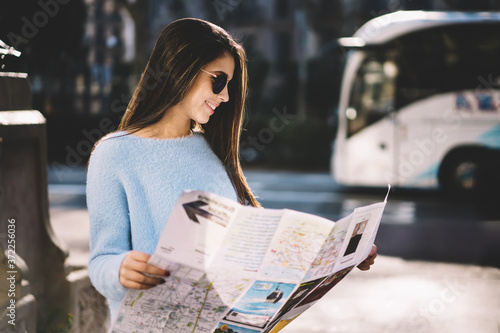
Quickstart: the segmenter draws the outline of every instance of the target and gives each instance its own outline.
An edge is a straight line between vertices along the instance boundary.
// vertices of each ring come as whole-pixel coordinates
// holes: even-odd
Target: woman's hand
[[[374,264],[375,259],[377,256],[377,248],[374,244],[372,247],[372,249],[368,257],[356,267],[360,268],[358,269],[365,271],[370,269],[371,268],[370,266]]]
[[[165,282],[165,280],[161,278],[152,276],[162,276],[167,277],[171,274],[169,271],[161,269],[155,266],[148,264],[148,261],[151,256],[149,254],[138,251],[132,250],[124,258],[120,267],[119,276],[119,281],[124,287],[132,289],[148,289],[157,285]]]

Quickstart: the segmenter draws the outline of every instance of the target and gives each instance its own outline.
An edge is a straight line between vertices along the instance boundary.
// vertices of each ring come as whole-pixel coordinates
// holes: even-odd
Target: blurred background
[[[19,71],[28,73],[33,95],[33,108],[40,111],[47,118],[49,163],[57,162],[66,165],[85,165],[90,153],[90,145],[101,135],[116,128],[160,31],[173,20],[184,17],[194,17],[208,20],[222,26],[243,43],[248,55],[250,93],[247,106],[248,118],[242,140],[247,142],[247,136],[256,136],[262,128],[269,127],[269,121],[277,112],[298,116],[282,130],[268,135],[261,133],[265,145],[242,146],[242,158],[245,166],[279,167],[289,169],[328,170],[332,143],[337,127],[337,108],[346,50],[339,46],[337,38],[350,36],[367,21],[381,15],[400,10],[500,10],[500,2],[495,0],[373,0],[357,1],[335,0],[281,0],[263,1],[237,0],[191,1],[169,0],[69,0],[38,1],[21,0],[6,2],[0,14],[0,39],[22,52],[21,58],[4,57],[2,71]]]
[[[336,220],[350,214],[354,208],[384,200],[388,183],[394,184],[377,236],[378,262],[368,274],[357,272],[322,305],[287,332],[499,332],[500,250],[500,79],[500,0],[491,0],[119,0],[19,0],[5,2],[0,11],[0,39],[8,45],[0,45],[0,51],[13,47],[22,55],[1,54],[0,97],[4,102],[26,88],[10,84],[11,72],[27,73],[31,96],[17,102],[18,108],[39,110],[47,121],[48,203],[43,199],[41,205],[50,204],[50,225],[70,256],[62,258],[66,271],[86,270],[88,258],[88,217],[85,193],[86,165],[94,143],[118,125],[160,31],[172,21],[188,16],[208,20],[225,28],[243,44],[248,55],[249,93],[244,131],[241,140],[241,158],[249,184],[265,208],[292,208]],[[470,20],[470,12],[483,12],[476,23],[405,33],[422,24],[417,13],[399,17],[396,12],[416,10],[436,11],[435,18],[448,11],[460,11],[446,20]],[[19,193],[32,193],[33,182],[21,172],[25,185]],[[23,203],[23,209],[41,211],[36,206]],[[45,174],[36,179],[44,186]],[[9,165],[17,171],[16,160]]]
[[[248,54],[249,90],[245,128],[241,141],[241,156],[250,184],[265,207],[298,209],[335,220],[349,213],[354,207],[379,201],[385,196],[386,184],[396,185],[379,236],[381,253],[408,258],[460,262],[499,266],[500,215],[498,189],[500,185],[498,149],[471,152],[469,146],[441,160],[448,147],[474,133],[476,144],[500,148],[499,106],[500,64],[499,20],[480,19],[479,24],[412,34],[389,42],[382,41],[412,20],[412,16],[388,17],[390,13],[414,10],[475,12],[499,12],[500,0],[375,0],[357,1],[335,0],[216,0],[210,1],[144,0],[47,0],[43,1],[11,1],[4,5],[0,15],[0,39],[21,52],[21,56],[2,56],[2,72],[27,72],[32,94],[32,108],[41,112],[47,121],[49,180],[52,207],[85,209],[85,167],[93,145],[101,137],[117,127],[160,31],[171,22],[182,17],[194,17],[209,20],[225,28],[243,44]],[[419,105],[412,116],[411,108],[395,116],[394,110],[408,105]],[[417,104],[430,95],[433,104]],[[455,109],[453,116],[448,117],[446,108]],[[482,125],[468,114],[478,114]],[[355,32],[361,40],[340,38],[353,36]],[[444,185],[450,192],[435,191]],[[466,15],[459,14],[453,20],[465,19]],[[343,76],[345,67],[350,68],[350,74]],[[395,154],[402,151],[399,163]],[[382,47],[376,47],[378,37]],[[441,159],[433,161],[439,152]],[[360,46],[365,48],[353,55]]]

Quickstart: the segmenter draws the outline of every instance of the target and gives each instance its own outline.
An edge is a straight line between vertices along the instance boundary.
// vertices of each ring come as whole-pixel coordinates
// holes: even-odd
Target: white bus
[[[338,113],[338,128],[332,156],[331,167],[334,177],[338,183],[350,186],[384,186],[389,183],[395,186],[421,188],[445,188],[455,192],[470,193],[482,188],[481,184],[489,182],[488,177],[499,177],[500,167],[500,13],[477,13],[401,11],[378,17],[366,23],[352,37],[339,39],[339,43],[348,51],[342,84]]]

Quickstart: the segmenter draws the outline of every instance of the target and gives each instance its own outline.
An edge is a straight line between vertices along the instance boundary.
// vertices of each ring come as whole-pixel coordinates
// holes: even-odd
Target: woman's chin
[[[203,125],[209,122],[210,118],[209,116],[207,119],[201,119],[197,120],[198,123],[202,125]]]

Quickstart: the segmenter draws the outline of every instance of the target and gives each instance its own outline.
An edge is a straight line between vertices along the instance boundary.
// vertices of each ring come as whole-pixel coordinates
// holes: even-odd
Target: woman
[[[147,263],[173,207],[183,190],[192,189],[208,191],[231,198],[245,204],[259,206],[243,176],[238,158],[238,146],[247,87],[246,59],[244,49],[223,29],[205,21],[194,19],[182,19],[169,24],[161,33],[117,132],[106,136],[96,145],[89,162],[87,181],[87,199],[90,222],[90,238],[91,254],[89,264],[89,275],[96,289],[108,299],[113,318],[127,288],[146,289],[165,281],[151,275],[168,276],[168,272]]]
[[[238,145],[247,86],[246,56],[243,48],[223,29],[208,22],[196,19],[182,19],[169,24],[161,33],[117,132],[106,136],[96,145],[89,162],[87,181],[87,201],[90,220],[90,248],[89,275],[96,289],[108,299],[113,320],[126,289],[147,289],[165,281],[157,276],[169,276],[168,272],[147,263],[156,246],[161,232],[177,199],[184,189],[209,191],[254,206],[260,206],[251,192],[242,173],[238,157]],[[373,262],[363,263],[368,268]]]

